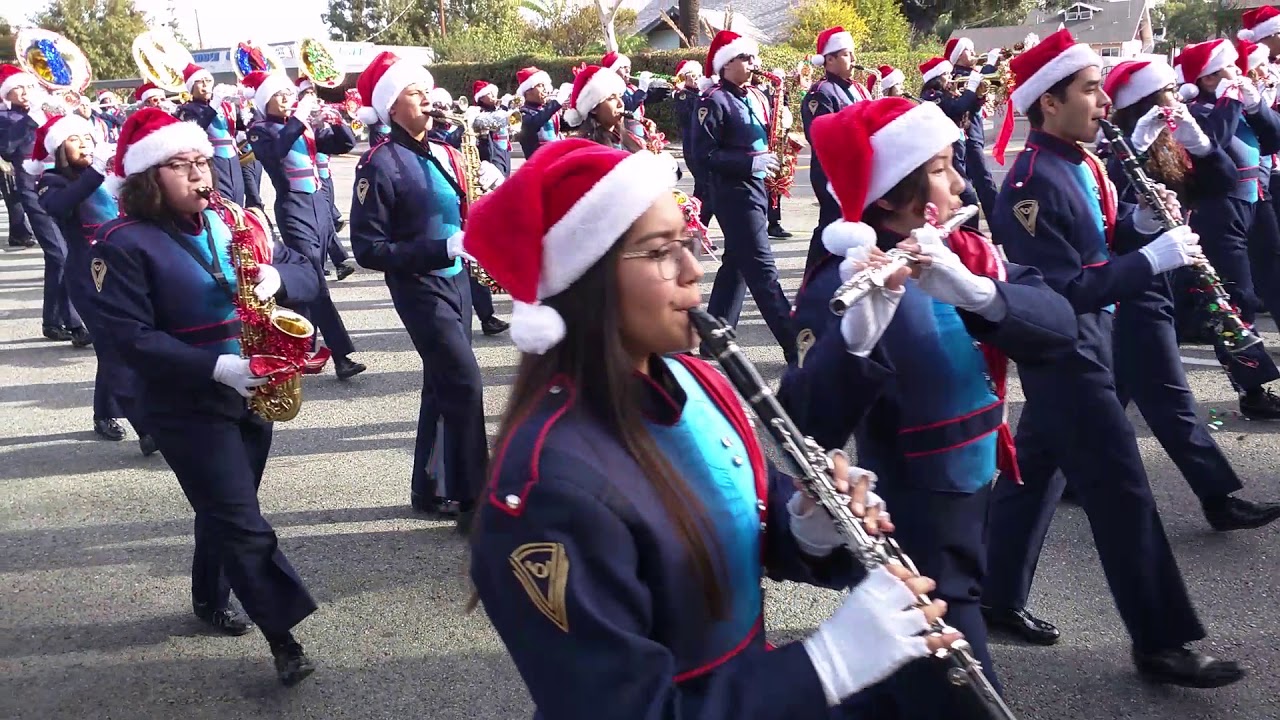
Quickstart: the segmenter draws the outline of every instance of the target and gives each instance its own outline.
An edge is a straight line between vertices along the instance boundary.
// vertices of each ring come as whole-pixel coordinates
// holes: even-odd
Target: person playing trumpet
[[[550,75],[534,66],[529,66],[518,71],[516,75],[518,86],[516,95],[524,100],[520,108],[522,118],[520,140],[525,159],[529,159],[543,144],[562,138],[559,113],[563,105],[568,101],[572,88],[570,84],[564,84],[552,94]]]
[[[483,80],[476,80],[473,86],[472,97],[479,111],[472,114],[472,126],[477,136],[477,143],[480,159],[490,163],[506,177],[511,174],[511,139],[512,117],[520,118],[518,110],[505,103],[499,101],[497,85]]]
[[[985,149],[984,106],[987,98],[979,98],[979,105],[971,113],[965,126],[964,153],[962,163],[964,173],[986,216],[993,212],[997,190],[991,173],[985,164]],[[985,65],[979,70],[974,66],[977,58],[972,40],[963,37],[949,39],[944,51],[944,56],[953,65],[952,78],[957,81],[969,83],[976,75],[980,80],[984,76],[995,75],[1002,51],[999,47],[991,49],[985,57]]]
[[[345,226],[346,222],[336,205],[336,199],[329,154],[317,150],[315,155],[317,174],[328,200],[332,218],[334,231],[326,251],[327,258],[333,263],[337,280],[341,281],[355,272],[356,268],[336,236]],[[317,97],[314,83],[304,75],[300,75],[296,81],[299,97]]]
[[[215,83],[211,72],[191,62],[183,70],[184,83],[192,100],[178,107],[175,116],[181,120],[194,122],[206,132],[215,152],[211,161],[214,169],[215,188],[222,197],[241,206],[245,205],[245,187],[236,142],[239,92],[235,86]]]

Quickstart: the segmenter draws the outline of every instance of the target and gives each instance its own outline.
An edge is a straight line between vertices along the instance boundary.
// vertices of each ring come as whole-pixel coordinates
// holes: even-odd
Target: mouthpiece
[[[202,186],[196,190],[197,194],[204,199],[208,200],[212,198],[213,188],[208,186]]]

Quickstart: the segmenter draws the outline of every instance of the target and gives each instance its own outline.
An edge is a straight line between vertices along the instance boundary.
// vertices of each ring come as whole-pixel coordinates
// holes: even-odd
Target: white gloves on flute
[[[815,505],[805,514],[800,514],[800,508],[803,501],[803,493],[797,490],[787,503],[791,532],[801,550],[811,557],[825,557],[836,549],[845,545],[845,538],[837,531],[834,521],[821,507]],[[879,507],[883,516],[887,516],[883,499],[868,489],[866,503],[867,508]],[[874,473],[855,467],[850,467],[850,477],[858,477],[862,475],[871,475],[874,479]]]
[[[1154,106],[1135,123],[1135,127],[1130,137],[1130,142],[1136,153],[1145,153],[1157,139],[1159,135],[1166,127],[1162,114],[1162,107]]]
[[[1192,155],[1196,157],[1202,157],[1208,154],[1212,149],[1211,141],[1197,122],[1187,106],[1183,104],[1177,104],[1173,116],[1175,123],[1174,138]]]
[[[229,354],[222,354],[217,359],[212,379],[233,389],[244,398],[250,397],[252,389],[263,385],[267,382],[266,378],[253,376],[250,370],[250,360],[237,355]]]
[[[882,567],[877,567],[847,596],[843,604],[803,643],[822,685],[829,706],[834,706],[850,696],[881,681],[912,660],[928,656],[929,652],[923,633],[930,629],[923,612],[913,606],[916,600],[907,586]]]
[[[1193,232],[1189,226],[1183,225],[1166,232],[1140,250],[1141,254],[1147,259],[1152,268],[1153,273],[1160,274],[1181,267],[1193,264],[1202,254],[1198,235]]]
[[[932,264],[922,268],[916,282],[918,287],[936,300],[980,315],[990,320],[999,320],[1007,311],[992,279],[973,274],[944,242],[941,232],[933,227],[923,227],[912,232],[912,238],[920,244],[922,254],[932,258]]]
[[[889,326],[905,291],[905,287],[895,290],[881,287],[875,289],[847,309],[841,320],[840,330],[848,352],[861,357],[868,356]],[[869,247],[854,247],[846,251],[846,258],[841,264],[839,272],[842,282],[847,282],[865,264],[869,251]]]

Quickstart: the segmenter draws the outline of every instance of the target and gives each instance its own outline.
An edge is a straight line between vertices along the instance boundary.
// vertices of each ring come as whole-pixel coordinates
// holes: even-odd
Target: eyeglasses
[[[193,167],[201,173],[209,169],[210,164],[208,158],[201,158],[194,161],[174,161],[161,165],[179,175],[185,174],[189,176]]]
[[[657,249],[632,251],[622,253],[621,258],[626,259],[646,259],[656,263],[662,278],[667,281],[675,280],[679,277],[683,260],[686,254],[697,263],[697,240],[692,237],[686,237],[680,240],[668,243]]]

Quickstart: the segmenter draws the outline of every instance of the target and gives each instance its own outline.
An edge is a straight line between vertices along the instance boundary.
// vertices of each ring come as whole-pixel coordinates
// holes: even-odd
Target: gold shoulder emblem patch
[[[1039,207],[1037,200],[1024,200],[1014,205],[1012,209],[1015,217],[1031,236],[1035,236],[1036,225]]]
[[[369,188],[369,182],[367,178],[362,178],[357,182],[356,193],[358,202],[362,205],[364,204]]]
[[[802,368],[807,353],[816,342],[816,338],[812,330],[805,328],[798,334],[796,342],[797,354],[797,367]]]
[[[42,196],[50,189],[50,185],[45,185],[40,188],[38,192],[38,196]]]
[[[709,113],[709,108],[705,107],[698,108],[698,118],[699,124],[705,124],[705,121]]]
[[[514,573],[535,606],[562,631],[568,632],[566,597],[567,577],[569,569],[569,560],[562,543],[539,542],[526,544],[517,548],[509,557]]]
[[[808,103],[808,109],[811,115],[815,113],[817,109],[819,104],[816,99],[811,99]]]
[[[94,258],[91,263],[91,274],[95,287],[98,292],[102,291],[107,268],[105,261],[99,258]]]

